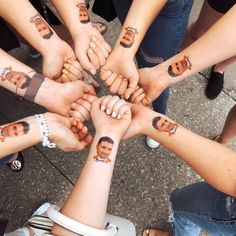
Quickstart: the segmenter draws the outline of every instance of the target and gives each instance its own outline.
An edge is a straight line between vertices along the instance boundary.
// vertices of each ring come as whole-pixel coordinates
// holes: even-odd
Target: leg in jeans
[[[189,235],[194,236],[198,236],[201,229],[202,229],[215,236],[234,235],[236,231],[236,199],[217,190],[205,182],[200,182],[187,186],[183,188],[174,190],[171,195],[170,200],[172,204],[173,212],[174,236],[187,236]]]
[[[186,28],[188,23],[188,18],[191,10],[192,4],[192,0],[169,0],[158,16],[154,21],[147,32],[144,38],[136,55],[137,60],[139,68],[148,67],[152,67],[166,60],[174,55],[178,52],[181,41]],[[130,7],[132,1],[128,0],[113,0],[119,19],[123,23]],[[153,103],[154,110],[164,114],[166,113],[167,103],[168,98],[169,94],[169,89],[166,89]]]
[[[0,163],[5,164],[10,163],[14,158],[15,160],[15,154],[11,154],[5,157],[1,158],[0,159]]]

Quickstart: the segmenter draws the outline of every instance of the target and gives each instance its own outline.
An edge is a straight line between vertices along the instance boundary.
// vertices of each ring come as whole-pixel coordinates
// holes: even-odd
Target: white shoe
[[[148,147],[154,149],[159,147],[160,143],[147,136],[146,138],[146,142]]]

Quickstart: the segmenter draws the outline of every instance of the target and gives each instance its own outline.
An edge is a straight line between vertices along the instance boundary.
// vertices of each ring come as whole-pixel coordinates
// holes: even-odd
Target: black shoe
[[[18,172],[22,170],[24,166],[24,162],[23,155],[22,156],[21,152],[19,152],[17,157],[16,159],[9,163],[7,163],[7,164],[11,170]]]
[[[214,72],[214,65],[211,70],[211,72],[208,81],[207,86],[205,92],[207,98],[211,99],[215,99],[219,95],[223,88],[224,82],[224,73]]]

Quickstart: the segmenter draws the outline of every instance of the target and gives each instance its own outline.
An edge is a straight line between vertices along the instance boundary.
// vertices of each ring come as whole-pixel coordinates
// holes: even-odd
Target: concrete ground
[[[168,230],[169,226],[166,221],[168,216],[168,197],[173,189],[201,180],[197,174],[174,154],[162,147],[156,150],[151,150],[146,146],[144,137],[135,137],[121,143],[115,168],[112,182],[108,208],[108,212],[131,220],[136,225],[137,235],[141,235],[142,229],[146,227],[158,227]],[[65,153],[59,150],[51,150],[37,145],[33,147],[23,151],[25,158],[25,168],[19,173],[14,173],[6,166],[0,164],[0,217],[9,218],[8,231],[20,227],[37,207],[45,201],[60,204],[65,200],[79,175],[88,150],[78,153]],[[168,112],[170,117],[191,130],[206,137],[212,137],[220,133],[229,110],[235,103],[235,92],[231,89],[235,88],[234,77],[235,67],[226,72],[226,81],[224,90],[217,99],[211,101],[205,98],[204,92],[208,70],[176,85],[171,88]],[[0,89],[0,125],[43,111],[40,107],[23,100],[18,100],[15,96],[4,89]],[[28,57],[28,52],[25,46],[12,52],[16,57],[40,71],[41,59],[33,60]],[[113,45],[120,28],[119,22],[116,18],[113,22],[109,23],[109,29],[105,36],[108,41]],[[197,0],[194,6],[191,17],[191,21],[197,16],[203,0]],[[107,93],[104,89],[101,93]]]

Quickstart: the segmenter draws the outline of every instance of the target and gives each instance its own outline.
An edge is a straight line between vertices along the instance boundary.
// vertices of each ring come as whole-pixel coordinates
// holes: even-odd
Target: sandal
[[[18,172],[22,170],[24,166],[24,161],[23,156],[21,152],[18,152],[17,157],[16,159],[9,163],[6,163],[6,165],[8,165],[10,169],[16,172]]]
[[[94,27],[103,35],[107,32],[107,28],[108,28],[106,24],[102,22],[98,21],[96,22],[92,22],[93,27]]]
[[[149,228],[150,229],[144,229],[142,233],[142,236],[170,236],[173,234],[170,232],[161,231],[157,229],[153,229]]]

